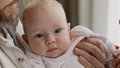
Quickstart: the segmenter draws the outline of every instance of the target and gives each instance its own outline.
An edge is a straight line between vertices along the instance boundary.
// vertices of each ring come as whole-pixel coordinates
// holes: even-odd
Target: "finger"
[[[80,56],[78,59],[81,64],[86,68],[95,68],[91,63],[87,61],[84,57]]]
[[[120,54],[120,50],[117,49],[117,51],[116,49],[114,53],[113,51],[113,55],[115,58],[119,56]]]
[[[105,53],[104,55],[103,52],[97,47],[92,44],[86,42],[82,42],[81,41],[80,46],[76,46],[76,47],[86,51],[91,54],[102,63],[105,64],[107,62],[105,61],[106,59]]]
[[[84,57],[87,61],[88,59],[88,63],[89,62],[96,68],[104,68],[104,64],[102,64],[95,58],[88,53],[83,50],[81,50],[77,48],[74,48],[77,50],[74,52],[79,53],[77,55]]]
[[[120,65],[118,65],[117,68],[120,68]]]
[[[120,65],[120,56],[117,57],[117,58],[112,61],[112,64],[114,68],[115,68]]]
[[[85,39],[82,41],[88,42],[95,45],[96,46],[105,54],[104,43],[99,39],[90,37]]]

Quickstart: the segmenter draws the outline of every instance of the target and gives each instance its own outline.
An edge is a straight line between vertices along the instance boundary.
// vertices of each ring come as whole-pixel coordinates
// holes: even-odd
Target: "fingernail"
[[[113,54],[116,58],[118,54],[119,53],[115,52]]]

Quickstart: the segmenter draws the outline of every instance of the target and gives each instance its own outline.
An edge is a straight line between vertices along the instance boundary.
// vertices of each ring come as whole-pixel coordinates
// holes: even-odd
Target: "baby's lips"
[[[46,51],[50,52],[56,50],[58,48],[52,48]]]

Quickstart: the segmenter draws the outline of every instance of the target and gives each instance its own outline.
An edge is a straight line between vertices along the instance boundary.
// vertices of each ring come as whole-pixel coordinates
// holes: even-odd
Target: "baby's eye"
[[[40,38],[41,38],[45,35],[41,34],[36,34],[35,37]]]
[[[55,30],[55,33],[59,33],[63,30],[60,28],[59,28]]]

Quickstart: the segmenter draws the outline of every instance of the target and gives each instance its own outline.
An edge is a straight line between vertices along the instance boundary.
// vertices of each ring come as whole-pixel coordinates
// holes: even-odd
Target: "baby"
[[[94,37],[102,40],[103,41],[99,44],[103,44],[106,52],[107,62],[106,66],[107,65],[110,68],[112,68],[111,64],[112,58],[113,60],[112,54],[115,49],[114,44],[108,40],[108,39],[101,35],[94,33],[88,29],[80,25],[75,27],[70,30],[70,23],[67,23],[66,17],[63,8],[60,3],[59,3],[55,0],[33,0],[35,1],[31,1],[25,8],[23,12],[22,17],[23,26],[25,34],[23,36],[24,40],[25,40],[29,47],[29,48],[27,51],[27,55],[31,62],[33,68],[75,68],[83,68],[85,67],[78,62],[78,58],[77,56],[73,54],[73,50],[76,45],[82,40],[85,38],[90,37]],[[70,34],[74,32],[78,32],[80,34],[71,37],[71,35]],[[100,68],[102,68],[101,66]]]

